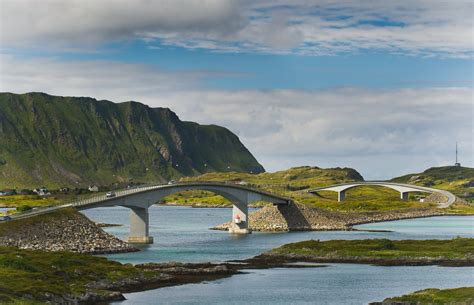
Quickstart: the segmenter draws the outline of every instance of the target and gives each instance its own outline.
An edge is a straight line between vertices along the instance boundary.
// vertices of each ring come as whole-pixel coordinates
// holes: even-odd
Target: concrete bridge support
[[[346,196],[345,197],[346,193],[345,195],[345,190],[341,190],[343,191],[339,191],[338,194],[338,202],[340,202],[344,201]]]
[[[251,231],[248,226],[248,204],[246,203],[238,202],[234,202],[233,204],[232,217],[232,223],[230,227],[229,228],[229,233],[236,234],[247,234],[251,233]]]
[[[127,241],[130,243],[141,244],[153,244],[153,237],[149,236],[149,217],[148,208],[130,207],[131,212],[130,213],[130,234]]]
[[[408,194],[409,196],[408,192],[400,192],[400,198],[403,200],[408,200]]]

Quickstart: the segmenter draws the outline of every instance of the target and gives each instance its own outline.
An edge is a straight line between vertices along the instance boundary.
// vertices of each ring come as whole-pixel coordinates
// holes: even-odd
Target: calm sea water
[[[431,266],[425,267],[380,267],[351,264],[332,264],[324,268],[251,270],[246,273],[221,280],[204,283],[164,288],[143,292],[127,294],[127,300],[116,304],[274,304],[362,304],[430,287],[444,288],[474,285],[474,267],[455,268]],[[130,263],[176,261],[194,262],[219,261],[248,258],[286,243],[310,239],[328,240],[333,239],[355,239],[378,238],[401,239],[449,239],[457,236],[474,237],[474,217],[436,217],[362,225],[358,229],[389,230],[393,232],[340,231],[326,232],[260,233],[241,236],[234,236],[222,231],[207,230],[208,228],[229,220],[231,216],[231,209],[197,209],[185,207],[154,206],[150,210],[151,233],[156,241],[153,245],[143,247],[141,252],[124,254],[108,255],[110,259]],[[83,212],[90,218],[101,222],[125,224],[123,226],[106,228],[107,231],[121,238],[125,238],[128,233],[128,209],[115,207],[94,209]]]

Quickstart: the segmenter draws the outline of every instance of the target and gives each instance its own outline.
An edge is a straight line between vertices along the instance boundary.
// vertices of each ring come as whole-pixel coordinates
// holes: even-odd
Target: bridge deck
[[[309,193],[315,193],[319,191],[327,191],[344,192],[349,189],[360,186],[379,186],[392,188],[397,190],[401,192],[415,192],[440,193],[447,197],[446,202],[437,204],[439,208],[446,208],[453,204],[456,200],[456,196],[449,192],[449,191],[421,186],[409,184],[398,183],[382,181],[362,181],[358,182],[351,182],[339,184],[323,187],[308,190]]]
[[[115,197],[108,197],[105,195],[101,195],[52,207],[40,208],[19,214],[12,215],[11,218],[16,219],[26,218],[51,212],[59,209],[71,207],[79,209],[83,209],[110,201],[117,200],[117,198],[125,198],[129,196],[161,189],[183,187],[221,187],[237,189],[255,193],[281,201],[281,202],[272,203],[277,205],[289,203],[293,201],[289,198],[273,194],[265,191],[227,182],[185,182],[179,183],[167,184],[163,184],[151,185],[140,187],[117,191],[115,191]]]

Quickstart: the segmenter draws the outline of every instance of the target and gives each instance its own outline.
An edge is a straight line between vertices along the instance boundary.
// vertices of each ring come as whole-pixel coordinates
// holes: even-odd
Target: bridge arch
[[[402,200],[408,200],[408,192],[421,192],[430,193],[439,192],[446,196],[448,201],[448,206],[455,201],[455,197],[449,192],[421,186],[406,184],[387,182],[368,181],[370,182],[354,182],[334,185],[326,187],[317,188],[309,191],[311,193],[316,193],[319,191],[334,191],[338,193],[338,202],[344,201],[346,197],[346,191],[350,189],[362,186],[379,186],[389,188],[398,191]]]
[[[248,205],[253,202],[258,201],[265,201],[270,202],[276,205],[285,205],[290,203],[290,199],[262,191],[234,184],[209,182],[203,183],[192,182],[190,183],[179,183],[175,184],[154,186],[117,192],[116,197],[108,198],[104,196],[95,200],[88,200],[74,204],[77,209],[82,210],[98,207],[117,206],[122,206],[130,209],[130,233],[128,239],[129,243],[152,243],[154,238],[149,235],[149,217],[148,208],[166,196],[188,190],[206,190],[220,195],[232,202],[233,206],[232,213],[232,224],[229,230],[230,233],[241,234],[246,234],[250,233],[248,222]]]

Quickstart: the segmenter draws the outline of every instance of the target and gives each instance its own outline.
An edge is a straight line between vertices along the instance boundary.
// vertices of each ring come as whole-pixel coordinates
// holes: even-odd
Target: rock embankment
[[[414,209],[407,211],[372,212],[350,213],[333,212],[323,209],[309,206],[297,203],[293,203],[286,206],[267,206],[249,215],[249,225],[251,230],[256,231],[301,231],[350,230],[353,225],[376,222],[425,217],[444,215],[442,211],[427,208],[425,209]],[[228,222],[213,228],[219,230],[227,230],[232,222]]]
[[[249,220],[250,228],[254,231],[298,231],[321,230],[343,230],[347,229],[346,222],[340,214],[317,208],[312,208],[302,204],[296,203],[292,203],[289,205],[283,206],[267,206],[249,215]],[[215,227],[215,229],[226,230],[231,225],[231,221]]]
[[[389,221],[418,218],[437,216],[446,215],[443,211],[427,208],[422,208],[418,209],[413,209],[405,211],[398,211],[376,212],[352,213],[348,213],[346,217],[347,225],[349,227],[356,225],[369,223]]]
[[[424,202],[429,203],[433,203],[438,204],[446,202],[448,199],[446,196],[441,193],[437,192],[435,192],[431,194],[424,198]]]
[[[131,247],[125,242],[104,231],[83,215],[72,209],[62,209],[49,214],[6,222],[0,224],[0,246],[10,246],[25,249],[52,251],[70,251],[80,253],[100,254],[139,251]]]

